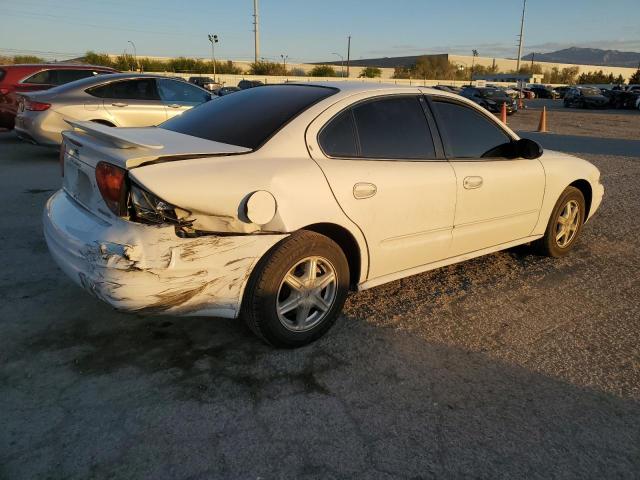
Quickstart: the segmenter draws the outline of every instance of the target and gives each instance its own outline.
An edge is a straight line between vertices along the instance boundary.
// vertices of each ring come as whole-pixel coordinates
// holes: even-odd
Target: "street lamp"
[[[288,55],[281,54],[280,57],[281,57],[283,61],[284,74],[286,77],[287,72],[286,67],[286,62],[288,58]]]
[[[474,69],[475,59],[479,54],[477,50],[473,48],[472,53],[472,63],[471,72],[471,76],[470,80],[473,81],[473,77]]]
[[[214,34],[210,34],[209,33],[208,38],[211,43],[212,49],[212,55],[213,69],[214,83],[216,80],[216,71],[215,50],[215,44],[218,43],[218,36]]]
[[[139,66],[137,58],[137,52],[136,47],[133,41],[129,40],[128,39],[128,44],[129,42],[132,46],[134,51],[134,57],[137,71],[139,71]]]
[[[336,56],[340,57],[341,61],[341,77],[345,78],[344,77],[344,66],[343,68],[344,59],[343,55],[339,54],[340,53],[333,52],[332,55],[336,55]]]

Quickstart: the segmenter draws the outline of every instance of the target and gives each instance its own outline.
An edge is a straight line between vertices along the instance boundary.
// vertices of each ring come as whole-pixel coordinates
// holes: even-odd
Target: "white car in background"
[[[62,140],[62,131],[69,129],[68,121],[89,121],[113,127],[130,127],[155,126],[193,107],[212,99],[212,94],[197,86],[182,80],[158,75],[136,74],[109,74],[82,79],[47,90],[22,94],[15,123],[16,135],[28,141],[43,145],[59,145]]]
[[[340,82],[262,86],[222,97],[153,128],[110,128],[90,122],[74,122],[74,131],[65,132],[61,155],[64,166],[63,188],[48,201],[44,214],[44,231],[51,253],[59,266],[77,283],[102,300],[123,311],[183,315],[242,316],[257,335],[275,346],[294,347],[309,343],[326,332],[339,315],[349,289],[362,290],[425,271],[532,241],[548,256],[562,256],[573,248],[585,221],[598,209],[604,193],[598,169],[585,160],[557,152],[544,152],[534,141],[520,138],[472,101],[435,89]]]

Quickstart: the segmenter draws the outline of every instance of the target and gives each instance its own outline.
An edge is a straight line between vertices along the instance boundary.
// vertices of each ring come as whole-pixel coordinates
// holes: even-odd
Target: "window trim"
[[[334,160],[370,161],[397,162],[442,162],[447,160],[444,154],[444,150],[439,135],[434,134],[435,123],[428,105],[419,100],[425,95],[417,91],[416,93],[389,93],[368,97],[349,104],[337,112],[328,119],[317,132],[315,140],[322,153],[326,158]],[[350,110],[350,114],[352,121],[352,127],[354,134],[357,153],[361,155],[361,149],[359,133],[353,110],[356,106],[386,98],[396,98],[398,97],[413,97],[417,99],[422,109],[433,144],[436,158],[431,159],[368,157],[361,156],[353,157],[333,156],[328,154],[324,149],[320,140],[320,136],[327,126],[331,123],[339,116],[347,110]]]
[[[433,107],[433,103],[437,102],[450,103],[473,110],[484,117],[501,131],[513,142],[518,141],[515,137],[501,125],[493,115],[480,107],[475,106],[451,97],[431,94],[425,94],[427,101],[435,119],[438,134],[441,140],[446,160],[452,162],[470,162],[493,161],[508,161],[519,160],[522,158],[490,157],[473,157],[475,158],[447,156],[445,136],[440,127],[442,120],[438,117],[437,110]]]
[[[119,99],[121,97],[98,97],[90,93],[89,90],[97,89],[106,85],[111,85],[115,83],[120,83],[129,81],[146,80],[153,80],[155,91],[158,97],[157,99],[125,99],[127,100],[155,102],[160,102],[164,104],[160,97],[157,84],[156,82],[158,78],[154,77],[142,76],[143,77],[122,78],[118,79],[114,79],[95,85],[89,87],[84,90],[85,93],[95,98],[103,99],[103,100],[107,99],[111,100],[115,99]]]

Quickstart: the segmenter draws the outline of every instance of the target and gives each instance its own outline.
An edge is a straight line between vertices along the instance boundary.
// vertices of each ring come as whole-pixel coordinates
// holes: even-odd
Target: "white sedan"
[[[459,96],[432,89],[343,82],[262,86],[219,98],[152,128],[112,128],[89,122],[72,123],[74,130],[65,132],[61,153],[64,187],[49,199],[44,214],[44,231],[49,248],[58,265],[79,285],[120,311],[181,315],[242,316],[256,334],[277,347],[303,346],[324,334],[338,317],[349,289],[361,290],[524,243],[534,243],[540,251],[556,258],[571,251],[585,223],[600,205],[604,191],[598,169],[585,160],[557,152],[544,151],[532,140],[521,139],[480,107]]]

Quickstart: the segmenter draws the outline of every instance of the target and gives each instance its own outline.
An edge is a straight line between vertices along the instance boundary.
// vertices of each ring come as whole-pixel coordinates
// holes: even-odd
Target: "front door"
[[[457,181],[456,208],[451,255],[458,255],[505,243],[529,236],[537,223],[545,188],[545,172],[538,159],[509,159],[492,154],[499,146],[511,142],[512,138],[491,118],[474,108],[451,100],[433,98],[432,104],[447,156],[454,169]]]
[[[311,149],[312,155],[324,172],[339,204],[348,217],[359,226],[367,241],[370,260],[368,279],[373,279],[430,263],[448,257],[455,206],[455,176],[452,166],[442,158],[440,143],[434,143],[429,124],[433,125],[423,97],[414,93],[367,98],[354,104],[351,99],[331,108],[318,118],[307,132],[308,144],[318,146]]]
[[[185,81],[169,79],[158,79],[157,84],[160,97],[166,108],[167,117],[171,118],[184,112],[185,111],[211,99],[211,95],[202,89]]]

